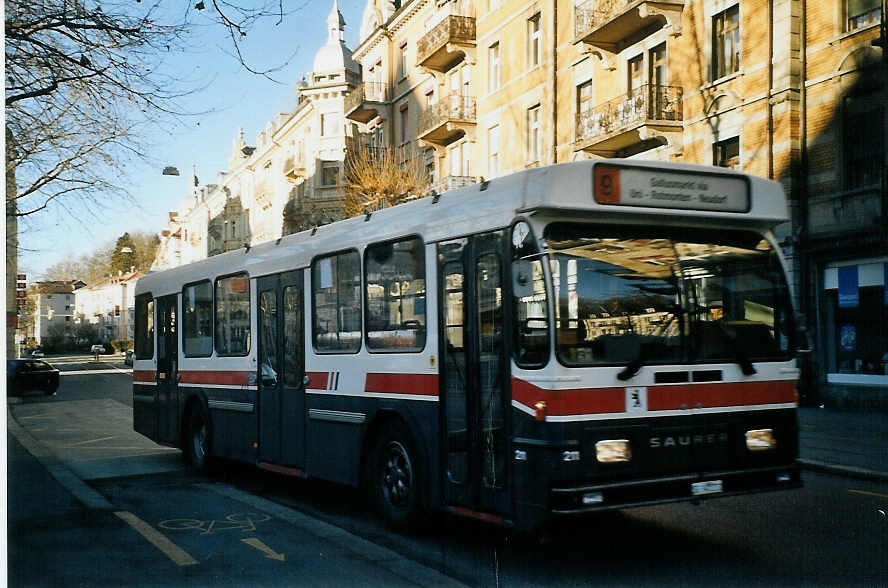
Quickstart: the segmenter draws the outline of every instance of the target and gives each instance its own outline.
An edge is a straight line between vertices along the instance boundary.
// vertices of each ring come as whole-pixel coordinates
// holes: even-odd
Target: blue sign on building
[[[838,306],[841,308],[857,308],[859,304],[858,271],[858,266],[853,266],[838,267]]]

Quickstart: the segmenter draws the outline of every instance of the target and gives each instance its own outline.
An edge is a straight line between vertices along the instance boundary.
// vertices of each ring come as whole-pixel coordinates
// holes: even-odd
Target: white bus
[[[216,458],[242,460],[276,472],[366,487],[389,523],[410,524],[425,509],[438,509],[529,530],[554,518],[602,510],[798,487],[794,320],[784,262],[771,229],[788,220],[785,196],[777,183],[726,169],[621,160],[600,160],[533,169],[342,221],[143,277],[137,284],[134,377],[134,429],[159,443],[182,448],[187,459],[200,470]]]

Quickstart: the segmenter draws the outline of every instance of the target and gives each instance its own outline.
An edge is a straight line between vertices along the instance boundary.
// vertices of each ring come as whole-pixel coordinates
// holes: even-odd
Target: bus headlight
[[[625,439],[618,439],[614,440],[601,440],[596,443],[596,458],[599,463],[608,463],[629,462],[631,459],[631,449],[629,440]]]
[[[769,428],[767,429],[748,430],[745,435],[747,449],[751,451],[764,451],[776,449],[777,442],[773,435],[773,430]]]

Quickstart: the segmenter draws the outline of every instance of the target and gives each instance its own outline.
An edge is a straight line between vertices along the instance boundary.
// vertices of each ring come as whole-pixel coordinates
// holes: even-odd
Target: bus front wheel
[[[377,439],[373,455],[372,486],[377,507],[380,513],[388,524],[397,527],[411,527],[416,524],[420,509],[420,490],[416,456],[411,437],[405,426],[400,423],[393,423],[387,427]]]
[[[200,472],[208,472],[211,461],[210,436],[210,422],[205,410],[202,405],[195,405],[191,410],[188,419],[185,447],[185,455],[188,462],[194,469]]]

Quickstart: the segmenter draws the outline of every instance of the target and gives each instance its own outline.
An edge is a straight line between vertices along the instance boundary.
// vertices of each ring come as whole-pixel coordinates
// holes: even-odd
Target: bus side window
[[[424,348],[426,339],[426,292],[424,247],[420,238],[414,237],[398,241],[369,245],[365,253],[365,287],[367,342],[368,349],[376,351],[420,351]]]

